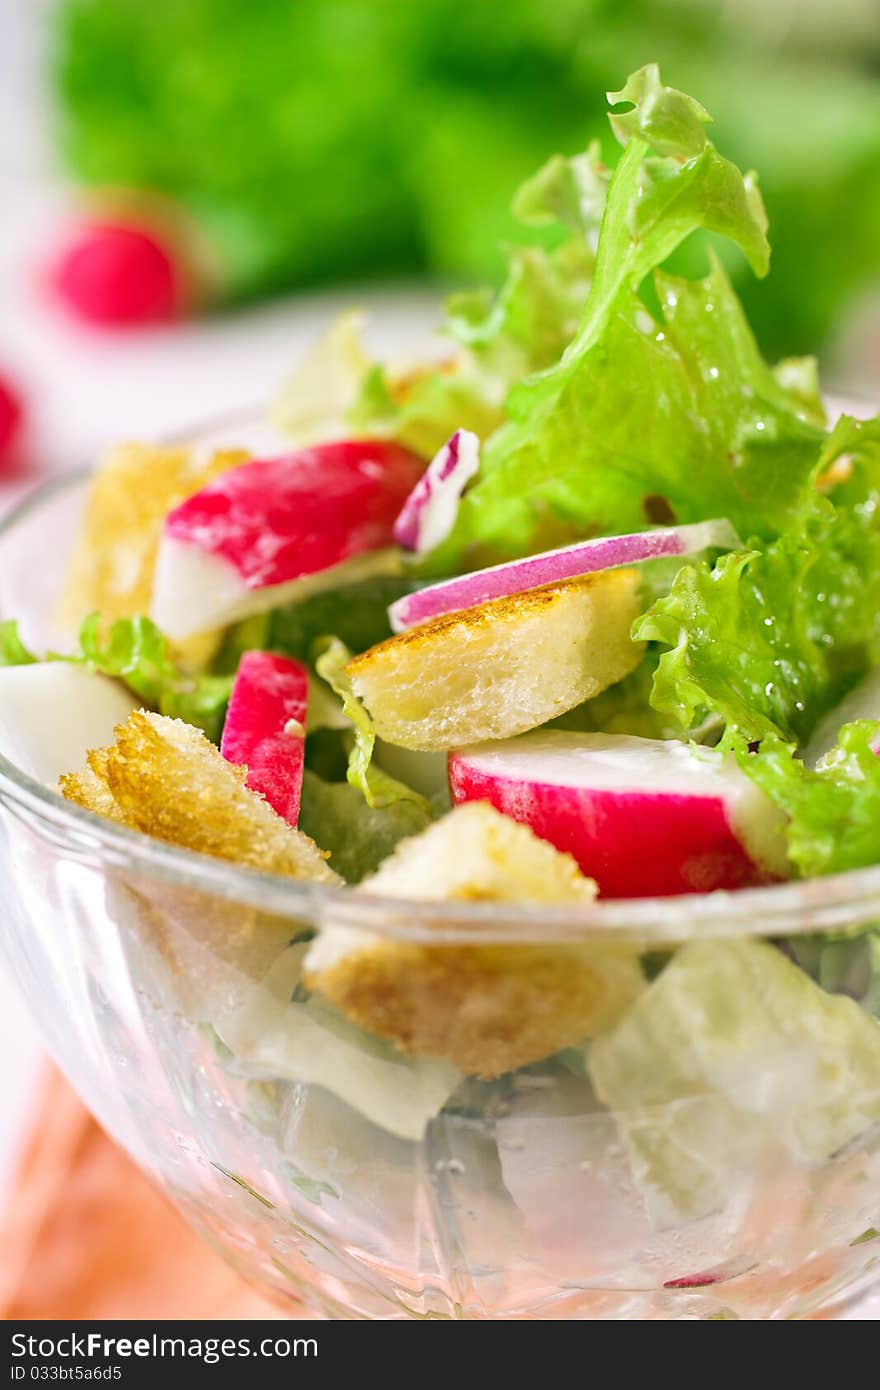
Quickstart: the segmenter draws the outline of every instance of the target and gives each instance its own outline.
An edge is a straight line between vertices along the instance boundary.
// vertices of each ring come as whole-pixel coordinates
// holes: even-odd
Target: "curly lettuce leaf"
[[[387,613],[388,606],[413,588],[414,583],[398,576],[377,576],[368,580],[313,594],[302,600],[244,620],[229,629],[215,663],[215,669],[236,670],[242,652],[253,648],[275,651],[307,663],[313,662],[316,643],[333,633],[352,651],[362,651],[392,635]]]
[[[595,274],[581,327],[566,355],[568,367],[599,337],[622,290],[637,291],[645,279],[693,232],[700,229],[728,237],[742,249],[756,274],[762,277],[770,266],[766,216],[754,174],[745,175],[718,152],[704,131],[712,118],[694,98],[662,84],[657,64],[651,64],[632,74],[621,91],[607,93],[610,105],[631,104],[629,111],[610,115],[612,128],[625,148],[610,183],[598,248]]]
[[[653,316],[633,293],[623,294],[598,343],[580,356],[573,371],[558,369],[537,380],[543,396],[530,395],[525,385],[512,391],[507,408],[518,416],[483,445],[478,479],[464,496],[451,537],[428,561],[431,571],[453,571],[458,565],[488,562],[589,535],[638,530],[655,523],[658,513],[671,522],[689,523],[725,515],[742,535],[774,536],[797,515],[824,437],[805,409],[778,381],[761,357],[724,270],[717,262],[703,281],[690,281],[665,275],[654,277],[660,306]]]
[[[504,421],[504,401],[511,386],[526,375],[547,368],[557,360],[577,328],[590,285],[608,178],[595,141],[586,152],[567,159],[557,154],[521,187],[513,203],[513,213],[524,227],[537,229],[551,244],[519,245],[507,249],[507,276],[497,295],[486,290],[464,291],[449,297],[443,333],[456,344],[453,358],[398,380],[376,363],[364,376],[358,400],[348,414],[352,427],[396,439],[416,451],[431,457],[457,428],[468,428],[484,439]]]
[[[308,445],[340,437],[345,431],[346,417],[357,401],[364,374],[370,369],[371,360],[361,338],[365,317],[360,310],[351,310],[338,315],[285,383],[271,408],[270,417],[274,426],[298,445]]]
[[[495,373],[501,383],[511,384],[530,372],[545,369],[558,359],[577,327],[590,284],[608,184],[608,173],[601,161],[598,141],[581,154],[571,157],[555,155],[518,189],[511,208],[523,227],[550,228],[557,243],[551,250],[541,246],[515,246],[508,251],[507,279],[496,296],[487,291],[459,292],[447,301],[448,334],[470,350],[479,364]]]
[[[72,658],[93,670],[120,680],[147,704],[167,716],[181,719],[203,730],[212,741],[219,742],[233,680],[232,675],[192,674],[181,669],[173,659],[167,639],[150,619],[141,616],[117,620],[104,630],[99,615],[95,614],[86,619],[80,631],[80,652]]]
[[[25,645],[20,635],[17,620],[5,620],[0,623],[0,667],[33,664],[39,660]]]
[[[376,736],[371,720],[355,694],[345,668],[353,653],[337,638],[330,638],[316,662],[317,673],[341,700],[344,713],[352,725],[352,742],[348,761],[347,782],[361,793],[367,805],[372,809],[385,808],[400,800],[410,800],[425,809],[427,820],[431,819],[430,809],[426,800],[404,784],[386,773],[372,761]]]
[[[428,803],[412,796],[396,798],[383,805],[370,805],[360,790],[346,782],[328,781],[306,769],[303,780],[299,827],[330,853],[332,867],[350,883],[355,883],[375,871],[402,838],[415,835],[425,829],[433,818]]]
[[[801,876],[844,871],[880,862],[880,762],[872,750],[874,725],[854,722],[841,729],[836,745],[814,769],[796,755],[862,677],[880,663],[880,419],[860,421],[844,416],[831,432],[813,470],[811,488],[798,523],[774,542],[720,557],[713,569],[702,563],[682,568],[667,595],[658,599],[635,624],[634,635],[664,645],[654,677],[651,706],[693,730],[708,718],[723,726],[725,744],[734,749],[744,770],[786,814],[789,857]]]
[[[803,742],[860,677],[880,660],[880,536],[872,503],[848,505],[815,494],[805,508],[800,524],[768,546],[726,554],[711,568],[701,563],[681,569],[668,595],[656,601],[636,623],[633,634],[640,640],[654,640],[668,648],[659,659],[652,698],[654,708],[678,719],[686,727],[694,727],[710,715],[751,742],[773,734],[787,741]],[[842,488],[863,488],[851,477]],[[850,428],[845,425],[837,437],[840,444]]]
[[[464,498],[452,536],[428,561],[434,572],[510,557],[566,538],[644,528],[658,499],[683,523],[725,514],[745,534],[775,535],[793,516],[823,441],[813,403],[804,404],[804,372],[790,389],[763,361],[728,278],[717,261],[704,281],[680,280],[656,273],[672,252],[694,232],[722,234],[739,246],[759,275],[766,271],[769,254],[764,213],[756,183],[717,152],[705,133],[706,112],[689,97],[663,85],[654,66],[635,74],[614,100],[632,102],[631,110],[611,118],[626,146],[609,183],[591,286],[579,327],[557,364],[514,385],[506,401],[507,422],[484,444],[480,474]]]
[[[450,359],[438,366],[417,370],[407,377],[393,377],[382,364],[374,364],[364,377],[358,398],[347,417],[350,430],[373,437],[392,438],[427,459],[433,456],[458,427],[467,428],[482,437],[494,429],[500,416],[501,397],[494,379],[484,380],[476,368],[465,369],[460,362]]]
[[[179,718],[200,728],[215,742],[219,741],[233,679],[232,675],[194,674],[185,671],[173,659],[168,641],[151,620],[141,616],[118,620],[106,627],[98,613],[89,616],[82,625],[79,636],[79,649],[71,654],[47,653],[45,660],[71,662],[121,681],[148,706],[167,716]],[[0,623],[0,665],[30,664],[38,660],[23,644],[15,621]]]
[[[794,746],[775,735],[765,738],[757,752],[750,753],[740,744],[736,750],[742,769],[788,817],[787,837],[789,857],[803,878],[861,868],[880,862],[880,759],[871,747],[878,725],[871,721],[858,721],[841,728],[836,746],[813,768],[807,767],[796,755]]]

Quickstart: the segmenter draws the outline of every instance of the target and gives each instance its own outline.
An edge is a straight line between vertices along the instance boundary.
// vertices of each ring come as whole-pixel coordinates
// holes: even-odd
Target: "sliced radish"
[[[151,616],[168,635],[178,640],[327,588],[397,567],[393,528],[402,505],[421,474],[424,462],[399,446],[384,441],[348,441],[317,446],[272,459],[255,460],[230,470],[176,507],[165,520],[156,567]]]
[[[814,767],[824,755],[836,746],[839,731],[843,725],[860,720],[880,720],[880,669],[870,672],[845,698],[839,705],[820,721],[803,754],[803,760],[807,766]],[[880,756],[880,729],[869,745]]]
[[[303,771],[308,690],[308,670],[298,662],[263,651],[245,652],[239,665],[222,734],[221,752],[230,763],[247,765],[247,787],[262,794],[277,813],[295,827],[298,819]]]
[[[784,817],[729,757],[677,741],[546,730],[508,741],[464,748],[450,754],[449,769],[453,801],[486,800],[507,815],[530,826],[536,834],[575,857],[584,872],[596,879],[605,897],[636,897],[728,889],[770,882],[785,875]]]
[[[139,703],[124,687],[107,677],[61,660],[0,668],[0,753],[29,776],[54,788],[60,776],[83,765],[88,751],[112,743],[116,726],[124,722]]]
[[[479,470],[479,439],[472,432],[459,428],[435,456],[407,499],[394,527],[394,537],[401,546],[418,554],[431,550],[447,538],[454,526],[460,500],[466,484]]]
[[[596,538],[470,573],[435,584],[403,597],[388,608],[392,631],[399,632],[437,617],[507,596],[597,571],[657,558],[692,554],[708,548],[731,549],[740,545],[739,538],[728,520],[719,519],[687,526],[671,527],[619,536]]]

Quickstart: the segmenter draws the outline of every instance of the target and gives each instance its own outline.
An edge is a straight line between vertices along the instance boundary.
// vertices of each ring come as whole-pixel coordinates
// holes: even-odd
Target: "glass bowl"
[[[258,874],[147,839],[68,804],[0,758],[0,847],[4,887],[2,950],[43,1031],[45,1043],[100,1122],[154,1178],[211,1246],[279,1303],[336,1318],[600,1319],[795,1318],[835,1315],[877,1279],[880,1250],[880,1127],[876,1106],[858,1134],[820,1160],[799,1158],[780,1138],[789,1121],[789,1078],[812,1078],[824,1060],[811,1049],[746,1053],[735,1081],[734,1133],[717,1091],[691,1083],[658,1104],[610,1112],[597,1098],[580,1048],[489,1082],[462,1078],[444,1061],[414,1062],[349,1024],[296,983],[304,938],[331,924],[453,950],[470,944],[557,943],[561,950],[618,943],[649,954],[654,967],[679,943],[839,931],[880,921],[880,869],[732,894],[607,902],[575,909],[384,900]],[[25,636],[45,646],[85,485],[81,476],[51,485],[9,517],[0,531],[0,605],[4,616],[26,613]],[[671,1201],[640,1166],[638,1136],[646,1126],[686,1168],[693,1145],[709,1173],[697,1200]],[[234,422],[210,437],[251,443],[253,432]],[[847,1059],[837,1058],[836,1097],[846,1103]]]

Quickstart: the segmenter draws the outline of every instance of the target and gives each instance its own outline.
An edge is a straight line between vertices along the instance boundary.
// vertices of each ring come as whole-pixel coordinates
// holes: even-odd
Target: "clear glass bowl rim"
[[[43,833],[53,834],[59,847],[99,865],[157,878],[271,914],[347,926],[408,941],[444,944],[580,943],[631,939],[645,946],[679,943],[690,938],[772,936],[844,930],[880,917],[880,866],[757,888],[670,897],[600,900],[588,905],[569,906],[391,898],[267,874],[166,843],[114,823],[62,799],[61,795],[29,777],[0,754],[0,803],[37,818]],[[37,486],[0,520],[0,543],[51,499],[83,482],[91,471],[83,468]]]

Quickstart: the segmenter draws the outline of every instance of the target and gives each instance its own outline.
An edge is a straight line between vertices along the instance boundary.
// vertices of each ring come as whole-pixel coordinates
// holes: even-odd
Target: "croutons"
[[[410,1055],[448,1058],[464,1073],[488,1078],[536,1061],[564,1047],[574,1045],[610,1026],[643,988],[637,957],[627,948],[544,945],[501,946],[413,944],[344,927],[326,927],[309,949],[305,964],[305,980],[366,1030],[395,1041]],[[418,836],[402,842],[378,871],[354,891],[410,899],[520,901],[588,904],[595,896],[595,884],[582,875],[573,860],[484,803],[469,803],[455,809]]]
[[[508,597],[448,615],[396,635],[354,658],[346,667],[356,694],[364,702],[379,736],[394,744],[425,750],[443,749],[485,740],[509,737],[537,726],[585,701],[628,674],[642,657],[643,645],[632,641],[628,632],[639,611],[639,577],[633,569],[615,569]]]
[[[98,610],[106,621],[149,613],[156,556],[162,524],[168,512],[211,480],[249,458],[244,450],[232,450],[210,453],[194,446],[159,446],[131,443],[109,449],[93,477],[68,580],[60,604],[59,623],[73,634],[87,615]],[[196,665],[197,652],[191,658]]]
[[[272,873],[327,882],[339,881],[312,840],[286,823],[261,796],[245,787],[246,769],[229,764],[201,731],[182,721],[137,710],[116,730],[117,742],[112,748],[91,751],[86,772],[62,776],[60,784],[63,794],[72,801],[166,842]]]

